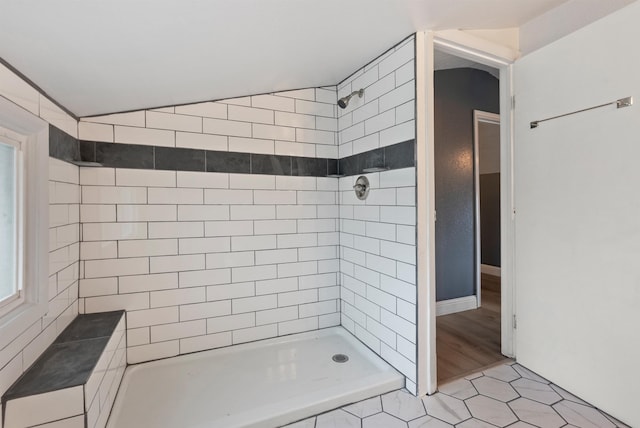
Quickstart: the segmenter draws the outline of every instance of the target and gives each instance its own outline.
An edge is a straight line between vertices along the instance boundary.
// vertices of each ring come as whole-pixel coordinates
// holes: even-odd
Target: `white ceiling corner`
[[[113,0],[102,2],[11,0],[0,0],[0,57],[45,91],[51,97],[78,116],[85,116],[211,100],[284,90],[335,84],[410,34],[425,29],[489,29],[518,27],[567,0],[189,0]],[[631,0],[606,0],[620,2]]]

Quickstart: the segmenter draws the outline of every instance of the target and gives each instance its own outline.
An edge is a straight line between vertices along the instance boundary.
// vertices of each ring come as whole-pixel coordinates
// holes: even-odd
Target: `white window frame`
[[[24,197],[22,204],[23,212],[20,218],[22,222],[22,235],[20,241],[23,264],[22,275],[22,290],[17,301],[12,302],[10,309],[0,311],[0,350],[9,344],[28,328],[41,319],[48,311],[48,292],[49,202],[49,127],[48,123],[4,98],[0,96],[0,134],[7,139],[21,142],[23,162],[23,174],[22,193]]]
[[[17,289],[15,293],[4,300],[0,300],[0,319],[5,315],[23,303],[25,299],[24,294],[24,217],[25,213],[24,204],[24,190],[25,174],[23,150],[24,144],[24,138],[4,128],[0,128],[0,143],[14,147],[16,149],[15,170],[15,176],[16,180],[15,187],[15,214],[16,230],[14,231],[16,247],[14,250],[16,252],[15,267],[15,280],[17,284]]]

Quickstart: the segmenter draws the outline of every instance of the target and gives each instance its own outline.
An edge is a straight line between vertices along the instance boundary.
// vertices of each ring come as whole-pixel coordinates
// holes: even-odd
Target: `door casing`
[[[432,394],[437,391],[436,318],[435,285],[435,219],[434,140],[434,75],[433,52],[435,47],[442,51],[499,69],[500,73],[500,119],[501,209],[501,257],[502,261],[501,286],[501,340],[502,354],[515,358],[514,338],[515,314],[514,302],[515,282],[513,277],[515,256],[514,223],[513,157],[513,93],[512,64],[517,57],[517,52],[460,31],[449,30],[442,32],[417,32],[416,37],[416,132],[417,228],[417,253],[418,258],[417,281],[417,365],[418,395]]]

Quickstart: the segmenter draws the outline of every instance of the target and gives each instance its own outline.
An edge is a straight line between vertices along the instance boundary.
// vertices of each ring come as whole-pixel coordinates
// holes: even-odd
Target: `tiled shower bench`
[[[79,315],[71,323],[20,378],[11,387],[2,398],[3,428],[23,428],[36,426],[40,428],[101,428],[105,426],[126,366],[125,311],[109,312]]]

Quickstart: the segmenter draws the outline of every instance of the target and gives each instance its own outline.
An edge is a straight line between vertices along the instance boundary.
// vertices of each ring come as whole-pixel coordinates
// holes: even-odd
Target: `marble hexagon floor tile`
[[[382,395],[382,404],[384,412],[392,415],[404,421],[410,421],[426,414],[425,409],[421,402],[415,399],[416,397],[403,390],[401,390]]]
[[[511,383],[518,393],[521,396],[544,404],[551,405],[562,400],[562,397],[552,389],[550,385],[538,382],[525,378],[521,378]]]
[[[585,428],[615,428],[615,425],[595,408],[565,400],[553,405],[553,408],[570,424]]]
[[[495,425],[490,424],[480,420],[473,418],[465,421],[460,424],[456,425],[456,428],[495,428]]]
[[[631,428],[631,427],[623,423],[618,420],[607,414],[604,414],[605,417],[613,423],[619,428]]]
[[[416,397],[405,390],[399,390],[371,398],[291,424],[285,428],[491,428],[499,427],[518,428],[542,427],[547,428],[630,428],[620,422],[522,366],[511,362],[480,372],[441,386],[439,392],[430,396]]]
[[[471,381],[480,394],[485,396],[490,397],[502,402],[507,402],[519,397],[518,393],[514,389],[510,384],[487,376],[484,376]]]
[[[361,428],[361,419],[343,410],[339,409],[334,411],[317,416],[315,428]]]
[[[439,392],[453,397],[462,400],[478,395],[478,391],[476,389],[473,385],[471,381],[464,379],[459,379],[439,387]]]
[[[579,404],[588,405],[586,402],[565,390],[554,384],[550,384],[550,387],[556,392],[565,400],[571,401]]]
[[[364,418],[362,421],[362,428],[407,428],[407,422],[401,420],[387,413],[378,413],[378,414]]]
[[[520,378],[521,376],[511,365],[507,364],[504,364],[488,369],[484,371],[484,375],[506,382],[510,382]]]
[[[516,363],[511,366],[514,370],[518,372],[523,378],[525,378],[543,383],[545,383],[549,384],[550,382],[525,367],[520,365]]]
[[[408,423],[409,428],[453,428],[453,425],[449,424],[431,416],[427,415],[414,420]]]
[[[316,422],[316,417],[312,417],[312,418],[307,419],[285,426],[288,428],[315,428]]]
[[[452,424],[456,424],[472,417],[463,401],[443,394],[433,394],[435,395],[423,397],[423,401],[427,410],[427,414],[449,423]]]
[[[505,427],[513,423],[519,421],[517,417],[505,403],[483,395],[479,395],[464,401],[473,416],[473,417],[500,427]]]
[[[565,420],[556,413],[553,408],[547,405],[543,404],[524,398],[519,398],[507,404],[514,411],[516,415],[520,420],[536,426],[548,428],[560,428],[566,424]]]
[[[354,404],[342,408],[352,414],[358,417],[363,418],[382,412],[381,396],[377,396],[370,399],[364,400]]]

